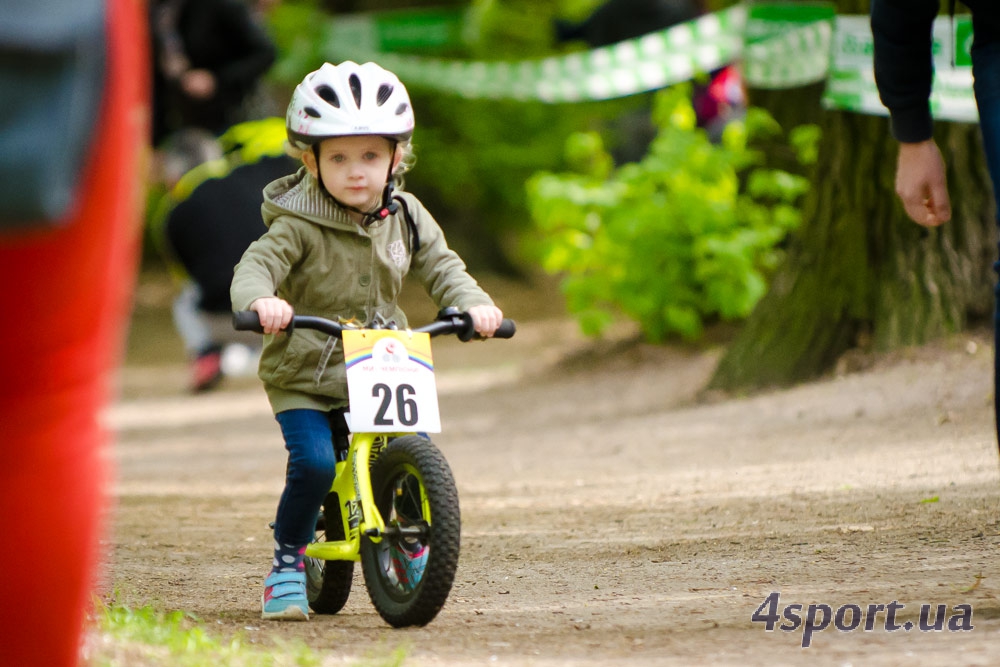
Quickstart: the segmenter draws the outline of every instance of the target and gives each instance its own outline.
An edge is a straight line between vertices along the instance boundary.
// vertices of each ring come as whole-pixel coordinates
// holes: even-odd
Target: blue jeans
[[[974,88],[979,114],[985,154],[999,217],[1000,215],[1000,43],[994,42],[976,46],[972,52],[974,83]],[[994,383],[995,413],[998,442],[1000,442],[1000,281],[995,288],[994,333],[994,360],[995,370]],[[1000,260],[994,264],[994,269],[1000,274]]]
[[[274,537],[279,543],[297,546],[307,544],[314,539],[316,521],[323,502],[330,488],[335,475],[336,457],[333,442],[335,432],[347,435],[342,413],[338,411],[328,412],[305,409],[296,409],[277,413],[276,419],[280,425],[288,455],[285,486],[278,505],[274,528]]]

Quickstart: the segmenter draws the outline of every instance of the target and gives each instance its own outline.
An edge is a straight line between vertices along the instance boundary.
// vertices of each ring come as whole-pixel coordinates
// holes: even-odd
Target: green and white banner
[[[824,107],[887,116],[887,111],[880,101],[874,79],[873,60],[873,41],[868,16],[837,16],[834,34],[830,69],[823,101]],[[971,59],[969,53],[971,45],[971,21],[966,17],[956,17],[954,34],[949,20],[936,20],[933,31],[934,39],[933,46],[935,74],[931,97],[931,110],[936,118],[965,122],[978,122],[978,114],[972,91]]]
[[[326,26],[326,40],[328,52],[381,54],[391,52],[418,51],[428,49],[454,47],[460,44],[465,23],[466,11],[447,8],[420,9],[339,15]]]
[[[373,60],[395,73],[408,85],[432,87],[470,98],[495,98],[530,99],[553,103],[610,99],[658,89],[688,80],[696,75],[721,67],[738,59],[743,49],[742,31],[746,14],[743,7],[735,7],[635,39],[588,51],[540,59],[511,62],[449,60],[383,52],[372,52],[344,40],[330,37],[323,52],[332,59]]]
[[[783,89],[820,82],[826,77],[829,66],[830,48],[835,8],[828,2],[757,2],[749,4],[747,18],[743,34],[745,49],[742,57],[743,77],[748,86],[758,88]]]
[[[398,51],[456,44],[461,32],[461,15],[453,11],[420,11],[337,18],[328,29],[323,51],[329,60],[372,60],[395,72],[407,85],[431,88],[470,98],[533,100],[551,103],[603,100],[652,91],[692,79],[698,75],[734,63],[741,63],[744,81],[752,88],[782,89],[828,81],[823,103],[827,108],[886,115],[875,88],[872,61],[872,39],[868,16],[836,16],[830,2],[754,2],[743,4],[631,40],[585,52],[521,61],[469,61],[404,54]],[[947,19],[934,22],[935,78],[931,108],[937,118],[968,122],[977,121],[970,71],[971,22],[967,16],[958,16],[953,24]]]

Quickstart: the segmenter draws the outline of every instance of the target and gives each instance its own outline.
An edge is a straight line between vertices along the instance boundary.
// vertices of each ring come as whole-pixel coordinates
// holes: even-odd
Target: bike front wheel
[[[392,440],[373,465],[371,474],[373,497],[387,529],[379,542],[364,536],[361,547],[362,569],[371,601],[382,618],[393,627],[422,626],[434,619],[446,601],[454,581],[460,551],[460,511],[457,489],[448,463],[439,450],[427,439],[417,436],[405,436]]]

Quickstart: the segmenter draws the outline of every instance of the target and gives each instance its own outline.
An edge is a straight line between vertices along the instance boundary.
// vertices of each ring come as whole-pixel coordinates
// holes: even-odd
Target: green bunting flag
[[[880,101],[874,78],[873,63],[873,41],[868,16],[837,16],[831,53],[831,62],[823,103],[826,108],[846,110],[869,114],[886,115],[887,111]],[[972,91],[971,61],[969,56],[970,38],[961,43],[957,37],[963,32],[971,36],[971,21],[966,17],[956,17],[955,32],[951,32],[950,21],[937,20],[933,30],[934,40],[933,47],[935,74],[931,97],[931,109],[935,118],[963,122],[978,122],[978,114]]]
[[[755,88],[782,89],[817,83],[826,77],[829,65],[830,45],[835,7],[827,2],[756,2],[750,4],[743,34],[745,50],[742,56],[743,77],[747,85]]]
[[[742,30],[746,14],[742,7],[735,7],[635,39],[592,50],[541,59],[510,62],[448,60],[391,53],[378,53],[352,48],[341,39],[328,39],[325,53],[329,57],[373,60],[395,73],[408,85],[437,88],[470,98],[507,98],[555,103],[610,99],[658,89],[688,80],[700,73],[708,72],[735,61],[742,50]]]
[[[827,81],[823,102],[825,108],[886,115],[875,87],[872,62],[872,39],[868,16],[836,16],[830,2],[755,2],[742,4],[630,40],[592,50],[523,61],[471,61],[429,57],[400,53],[408,47],[455,44],[461,31],[460,15],[454,12],[378,15],[338,18],[328,28],[323,51],[328,60],[374,61],[396,73],[408,86],[430,88],[470,98],[533,100],[549,103],[565,103],[616,98],[665,88],[730,64],[739,63],[745,83],[751,88],[784,89]],[[934,24],[934,54],[936,71],[931,106],[936,118],[967,122],[977,121],[970,71],[971,21],[968,16],[957,16],[954,21],[940,20]]]

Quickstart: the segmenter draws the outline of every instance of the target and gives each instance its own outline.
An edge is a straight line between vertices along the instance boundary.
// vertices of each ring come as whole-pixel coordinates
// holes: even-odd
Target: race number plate
[[[344,330],[343,337],[351,416],[351,429],[355,432],[423,432],[436,433],[441,431],[439,411],[429,334],[389,330]]]

